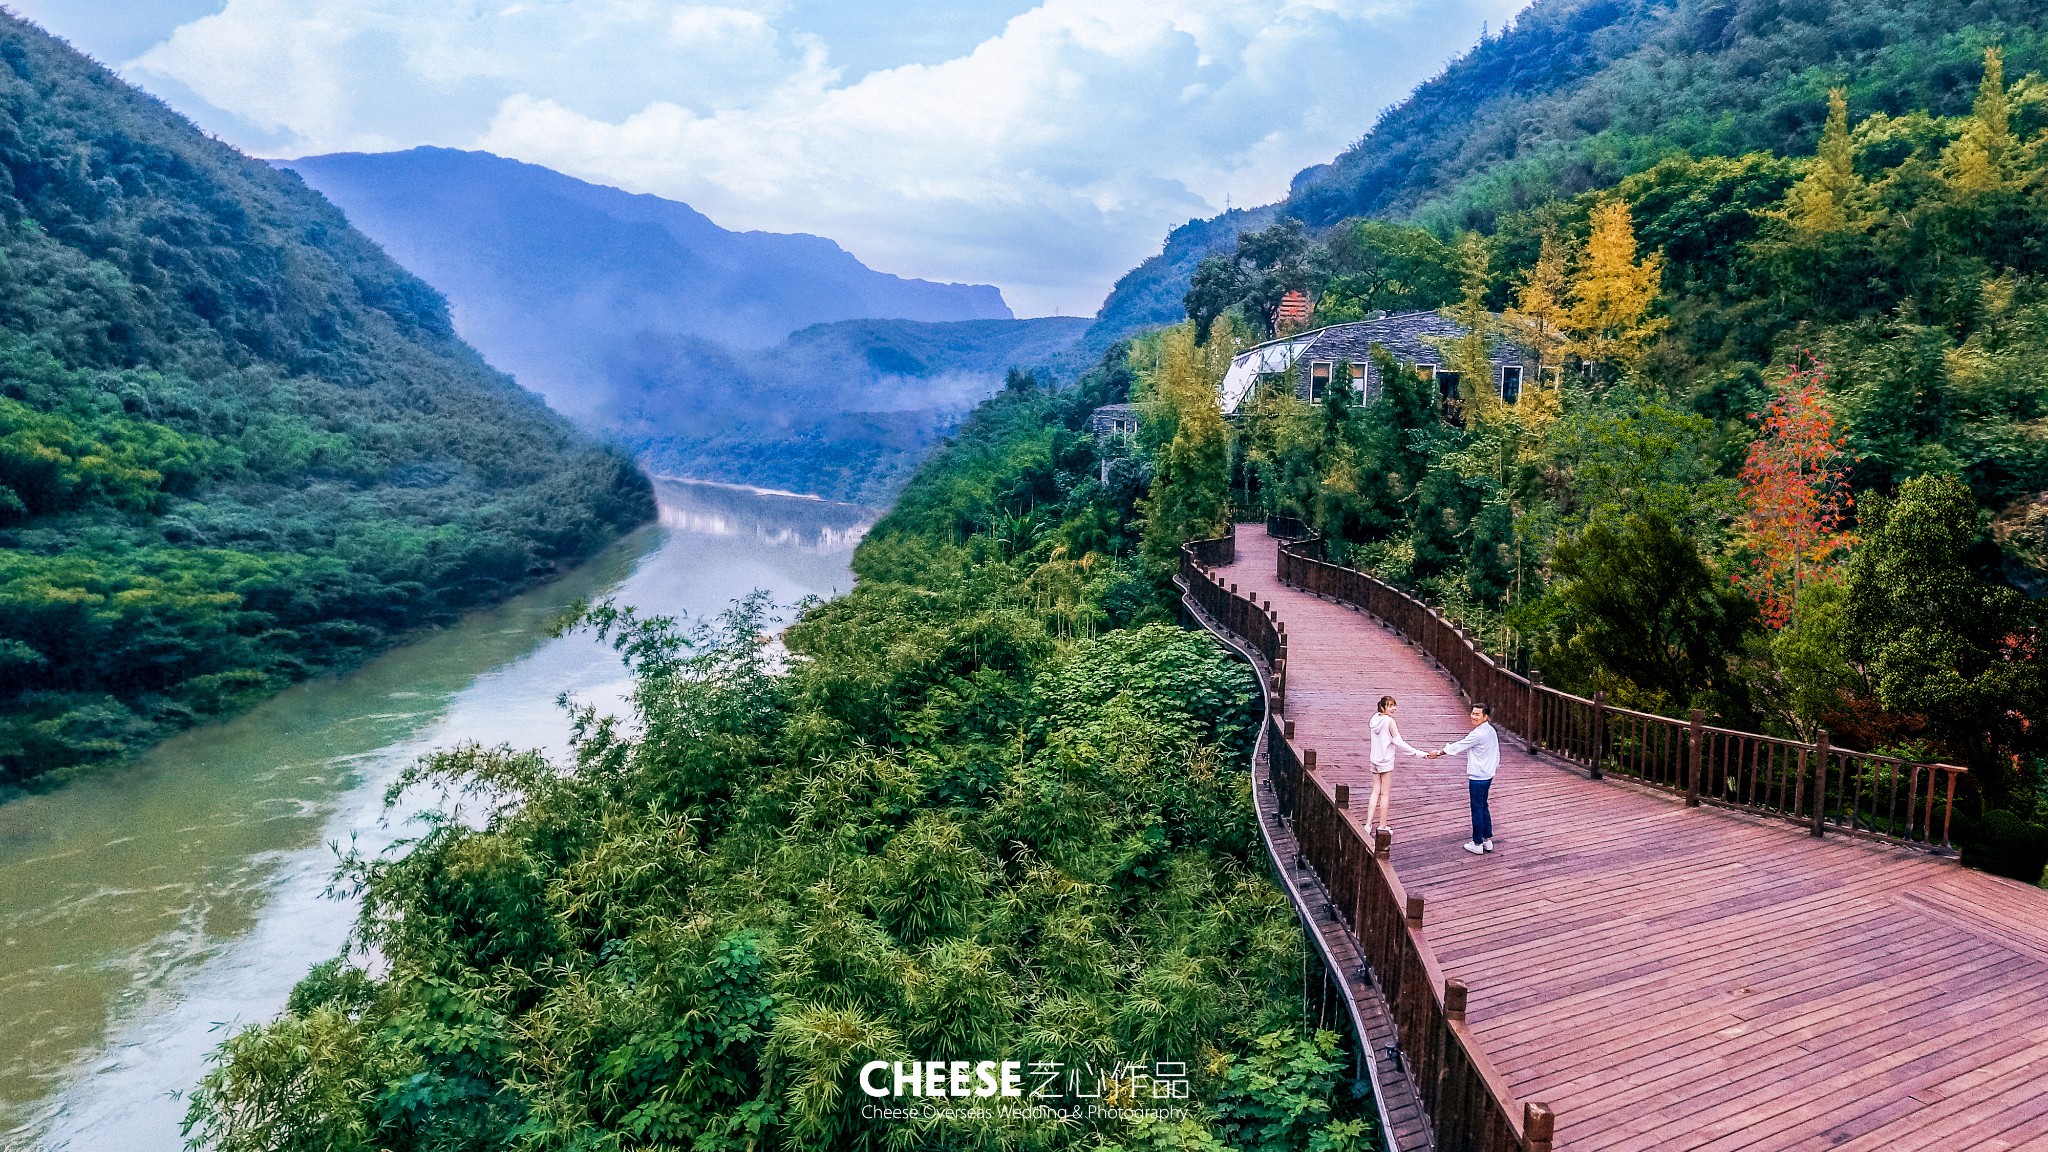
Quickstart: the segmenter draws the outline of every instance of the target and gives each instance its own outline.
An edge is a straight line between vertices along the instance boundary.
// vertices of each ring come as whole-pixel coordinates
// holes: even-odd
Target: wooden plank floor
[[[1817,840],[1787,823],[1702,807],[1612,779],[1598,782],[1507,737],[1492,800],[1497,853],[1477,858],[1458,847],[1469,835],[1462,757],[1400,761],[1394,798],[1394,861],[1407,890],[1427,899],[1426,932],[1446,972],[1470,984],[1469,1022],[1519,1098],[1546,1102],[1557,1112],[1557,1149],[1764,1152],[1827,1148],[1859,1152],[2048,1150],[2048,891],[1961,868],[1950,860],[1836,835]],[[1350,784],[1357,819],[1369,793],[1366,723],[1379,695],[1397,695],[1402,732],[1417,747],[1436,747],[1465,733],[1465,706],[1452,683],[1402,640],[1363,613],[1279,584],[1276,543],[1257,525],[1241,525],[1231,581],[1272,600],[1290,638],[1287,709],[1301,747],[1317,750],[1321,785]]]
[[[1303,858],[1294,831],[1279,814],[1272,785],[1270,750],[1263,719],[1253,765],[1255,806],[1273,866],[1327,970],[1338,978],[1333,983],[1369,1060],[1368,1071],[1389,1152],[1434,1152],[1434,1141],[1414,1083],[1399,1053],[1396,1026],[1386,1001],[1371,982],[1370,969],[1348,925],[1339,918],[1319,877]],[[1237,650],[1255,669],[1263,686],[1271,687],[1271,670],[1257,650],[1212,619],[1191,595],[1182,602],[1190,618]]]

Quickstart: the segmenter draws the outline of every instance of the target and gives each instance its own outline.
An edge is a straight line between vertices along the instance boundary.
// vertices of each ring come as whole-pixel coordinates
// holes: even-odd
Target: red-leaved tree
[[[1760,419],[1759,438],[1751,444],[1740,474],[1746,510],[1739,544],[1749,562],[1747,575],[1735,577],[1758,602],[1764,622],[1775,630],[1791,622],[1800,587],[1813,580],[1837,578],[1837,563],[1854,539],[1843,529],[1854,500],[1846,487],[1849,462],[1845,438],[1824,403],[1825,366],[1807,359],[1778,382],[1773,400]]]

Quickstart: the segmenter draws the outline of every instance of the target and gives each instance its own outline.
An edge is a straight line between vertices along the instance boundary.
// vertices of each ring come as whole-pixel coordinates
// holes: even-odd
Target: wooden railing
[[[1269,535],[1278,540],[1293,540],[1309,538],[1315,535],[1314,531],[1299,517],[1274,514],[1269,514],[1266,518],[1266,528]]]
[[[1303,861],[1321,881],[1335,912],[1354,935],[1393,1016],[1398,1043],[1429,1120],[1438,1152],[1551,1152],[1554,1116],[1543,1103],[1521,1105],[1485,1056],[1464,1018],[1469,989],[1460,981],[1445,978],[1423,932],[1423,899],[1406,893],[1394,869],[1388,837],[1370,845],[1346,815],[1348,788],[1327,790],[1315,780],[1315,753],[1295,744],[1292,724],[1284,719],[1285,631],[1269,607],[1238,591],[1215,566],[1235,556],[1234,536],[1189,544],[1182,549],[1181,582],[1207,615],[1251,645],[1270,669],[1272,705],[1266,743],[1276,809],[1293,827]],[[1338,972],[1336,978],[1355,983],[1359,974]]]
[[[1363,609],[1403,634],[1455,680],[1470,700],[1490,704],[1497,725],[1522,737],[1534,747],[1588,767],[1595,779],[1609,772],[1686,795],[1689,805],[1705,801],[1781,817],[1805,825],[1815,837],[1835,829],[1947,852],[1957,782],[1967,769],[1833,747],[1824,731],[1813,744],[1707,725],[1696,708],[1687,721],[1608,705],[1602,692],[1588,699],[1542,685],[1539,678],[1521,676],[1484,653],[1459,628],[1416,599],[1367,574],[1319,560],[1317,542],[1311,538],[1282,543],[1278,574],[1282,582]]]
[[[1260,603],[1247,594],[1239,593],[1236,585],[1227,581],[1216,569],[1235,561],[1235,532],[1219,539],[1194,541],[1182,546],[1180,570],[1181,580],[1205,611],[1224,627],[1253,645],[1271,669],[1273,709],[1284,710],[1286,674],[1286,638],[1283,625],[1273,613],[1270,600]]]

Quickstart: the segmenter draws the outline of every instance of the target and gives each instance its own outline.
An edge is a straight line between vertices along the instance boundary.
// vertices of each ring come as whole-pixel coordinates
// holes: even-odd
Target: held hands
[[[1446,754],[1441,750],[1434,750],[1425,754],[1426,759],[1435,759],[1443,757]]]

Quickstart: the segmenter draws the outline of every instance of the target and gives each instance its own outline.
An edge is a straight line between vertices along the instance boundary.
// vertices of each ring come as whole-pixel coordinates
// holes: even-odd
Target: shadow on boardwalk
[[[1846,838],[1814,839],[1785,823],[1704,807],[1617,781],[1596,782],[1507,738],[1493,800],[1497,853],[1477,858],[1459,849],[1468,832],[1462,758],[1400,761],[1392,816],[1402,882],[1429,902],[1429,939],[1445,971],[1471,987],[1468,1023],[1520,1099],[1543,1099],[1557,1112],[1557,1149],[1770,1151],[2048,1149],[2048,893],[1906,849]],[[1399,638],[1359,612],[1279,584],[1276,541],[1254,526],[1241,527],[1230,579],[1272,602],[1289,635],[1287,712],[1301,747],[1318,750],[1320,787],[1350,784],[1360,812],[1370,785],[1365,724],[1380,694],[1400,697],[1403,733],[1418,747],[1437,746],[1465,732],[1465,704],[1454,685]]]

